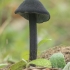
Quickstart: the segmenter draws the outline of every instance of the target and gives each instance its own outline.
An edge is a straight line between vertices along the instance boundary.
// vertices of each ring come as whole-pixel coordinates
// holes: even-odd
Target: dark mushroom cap
[[[35,13],[36,15],[37,23],[41,23],[49,20],[50,19],[50,15],[48,11],[47,11],[39,0],[25,0],[18,8],[15,12],[17,14],[19,14],[26,19],[29,20],[29,13]]]

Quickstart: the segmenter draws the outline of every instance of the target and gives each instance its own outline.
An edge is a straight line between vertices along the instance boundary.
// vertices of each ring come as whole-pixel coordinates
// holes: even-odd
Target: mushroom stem
[[[37,31],[36,18],[36,14],[32,14],[34,13],[30,14],[29,15],[29,22],[30,34],[30,52],[29,50],[30,54],[29,60],[33,60],[36,59],[37,55]]]

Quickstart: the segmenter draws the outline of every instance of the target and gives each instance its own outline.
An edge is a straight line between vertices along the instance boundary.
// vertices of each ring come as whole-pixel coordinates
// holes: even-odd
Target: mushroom
[[[29,20],[30,36],[30,53],[29,56],[30,54],[29,60],[33,60],[37,58],[37,27],[36,23],[42,23],[49,20],[50,19],[50,15],[48,11],[47,11],[39,0],[24,0],[24,1],[18,8],[15,12],[15,14],[19,14],[20,15],[26,19]]]

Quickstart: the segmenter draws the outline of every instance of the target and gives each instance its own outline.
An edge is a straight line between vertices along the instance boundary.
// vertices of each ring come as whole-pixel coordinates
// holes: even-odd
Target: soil
[[[60,52],[64,54],[65,59],[66,63],[70,62],[70,46],[65,47],[67,46],[60,47],[62,46],[56,46],[58,47],[54,47],[47,50],[40,55],[39,58],[44,58],[49,59],[50,56],[55,53]]]
[[[61,47],[57,46],[58,47],[54,47],[47,50],[40,55],[39,58],[44,58],[49,59],[49,57],[53,54],[58,52],[62,52],[64,55],[66,63],[69,62],[70,62],[70,46],[66,47],[66,46]],[[34,68],[22,69],[23,70],[63,70],[61,69],[49,68],[38,68],[36,67]],[[0,69],[1,70],[8,70],[11,65],[8,65],[8,66],[2,69]]]

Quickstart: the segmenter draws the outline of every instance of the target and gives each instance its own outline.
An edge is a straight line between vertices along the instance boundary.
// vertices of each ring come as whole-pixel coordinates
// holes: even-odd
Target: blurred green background
[[[23,58],[23,59],[27,60],[29,56],[29,22],[25,19],[18,15],[14,14],[14,12],[23,1],[24,0],[0,0],[0,62],[10,60],[15,60],[17,61]],[[40,0],[45,7],[49,12],[51,16],[51,19],[49,21],[42,24],[37,24],[38,28],[38,55],[49,48],[61,45],[62,46],[66,46],[70,45],[70,0]]]

